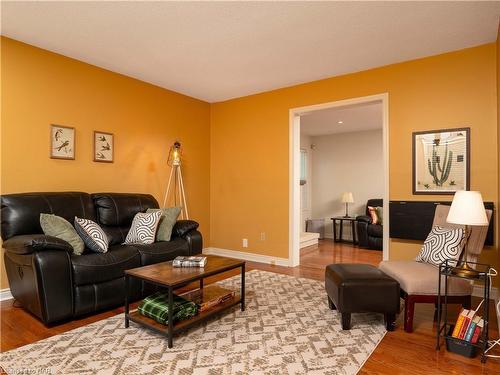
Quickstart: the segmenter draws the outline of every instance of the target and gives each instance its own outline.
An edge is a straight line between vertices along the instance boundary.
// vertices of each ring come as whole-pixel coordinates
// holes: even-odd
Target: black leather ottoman
[[[396,314],[400,312],[400,287],[398,282],[375,267],[367,264],[331,264],[326,267],[325,274],[325,287],[328,297],[329,306],[332,310],[337,309],[342,315],[342,328],[349,331],[351,324],[351,313],[374,312],[383,313],[387,330],[391,331],[395,329]]]

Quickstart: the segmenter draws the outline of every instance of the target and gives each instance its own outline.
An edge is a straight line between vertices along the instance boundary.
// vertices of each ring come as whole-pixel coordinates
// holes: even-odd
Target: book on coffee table
[[[213,284],[200,289],[198,289],[182,294],[181,297],[196,304],[200,313],[210,308],[223,303],[229,300],[235,296],[235,291]]]
[[[173,261],[173,266],[176,267],[203,267],[205,266],[207,261],[207,257],[203,256],[177,256]]]

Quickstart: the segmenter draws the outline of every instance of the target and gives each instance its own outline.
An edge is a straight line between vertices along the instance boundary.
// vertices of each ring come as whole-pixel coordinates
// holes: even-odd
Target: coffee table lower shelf
[[[192,326],[228,309],[229,309],[243,302],[237,294],[235,297],[225,302],[199,313],[193,317],[185,320],[180,321],[175,323],[173,329],[173,334],[187,329]],[[128,319],[136,323],[147,327],[158,332],[168,335],[168,325],[161,324],[152,319],[141,314],[136,309],[127,314]]]

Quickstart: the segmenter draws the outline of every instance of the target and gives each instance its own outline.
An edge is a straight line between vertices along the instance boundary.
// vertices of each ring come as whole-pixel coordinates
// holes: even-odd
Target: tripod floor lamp
[[[173,205],[181,207],[180,217],[183,219],[189,219],[184,187],[181,168],[181,155],[182,155],[180,142],[176,141],[170,148],[167,164],[171,167],[171,169],[166,191],[164,196],[163,207],[165,207],[169,201],[173,201]]]

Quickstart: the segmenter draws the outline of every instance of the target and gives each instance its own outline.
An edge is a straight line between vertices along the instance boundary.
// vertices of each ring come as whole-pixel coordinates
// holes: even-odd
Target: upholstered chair
[[[371,216],[370,216],[368,207],[383,207],[383,199],[368,199],[365,210],[365,215],[357,216],[356,219],[356,227],[358,238],[358,246],[371,249],[382,250],[383,242],[383,226],[379,224],[373,224]]]
[[[404,300],[404,328],[406,332],[413,332],[413,320],[415,303],[434,303],[437,307],[438,301],[438,275],[439,269],[435,265],[412,261],[384,261],[379,264],[379,268],[385,273],[398,281],[400,285],[402,297]],[[461,304],[465,308],[470,308],[473,286],[471,281],[459,278],[450,278],[448,284],[448,303]],[[479,256],[483,248],[487,233],[488,227],[472,226],[471,234],[467,245],[468,257],[468,261],[475,262]],[[433,223],[433,227],[438,226],[450,228],[463,227],[463,226],[447,223],[446,220],[450,207],[446,205],[437,205]],[[485,210],[489,221],[492,215],[492,210]],[[444,277],[442,277],[442,288],[441,293],[444,294]]]

